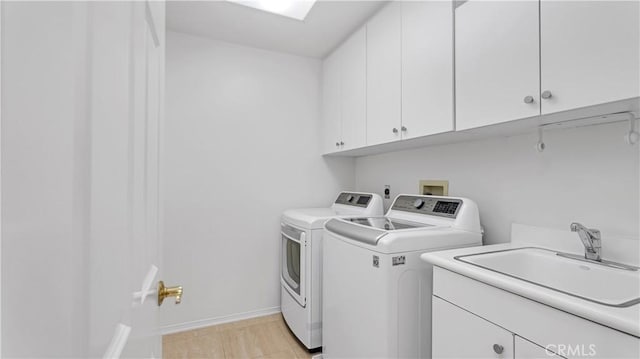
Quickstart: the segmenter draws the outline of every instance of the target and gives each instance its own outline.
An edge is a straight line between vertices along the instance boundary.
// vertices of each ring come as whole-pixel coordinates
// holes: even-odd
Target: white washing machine
[[[293,209],[285,211],[282,216],[281,231],[282,245],[281,288],[281,309],[284,319],[291,330],[308,349],[313,349],[322,346],[322,246],[323,226],[328,219],[339,217],[368,216],[379,216],[383,214],[382,198],[378,195],[370,193],[341,192],[330,208]]]
[[[406,195],[399,195],[394,201],[390,209],[384,217],[333,219],[326,222],[323,243],[323,358],[349,358],[356,357],[379,358],[431,358],[431,316],[432,268],[419,258],[421,253],[453,248],[482,245],[482,235],[477,205],[473,201],[464,198]]]

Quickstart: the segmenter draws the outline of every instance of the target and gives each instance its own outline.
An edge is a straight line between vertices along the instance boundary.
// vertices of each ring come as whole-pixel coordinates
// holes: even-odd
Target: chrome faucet
[[[601,256],[601,234],[599,230],[595,229],[591,229],[587,228],[579,223],[575,222],[570,224],[570,228],[572,232],[577,232],[585,248],[585,258],[589,260],[599,261],[598,262],[602,261]]]

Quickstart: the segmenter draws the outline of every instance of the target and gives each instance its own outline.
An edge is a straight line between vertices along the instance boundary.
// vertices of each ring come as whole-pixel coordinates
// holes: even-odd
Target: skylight
[[[288,17],[303,21],[317,0],[226,0],[228,1],[268,12]]]

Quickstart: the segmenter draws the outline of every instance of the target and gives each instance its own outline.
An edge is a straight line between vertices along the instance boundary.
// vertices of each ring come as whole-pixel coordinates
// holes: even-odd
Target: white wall
[[[352,188],[354,184],[353,159],[324,159],[319,152],[320,61],[250,48],[182,34],[169,32],[167,36],[166,94],[167,108],[165,133],[164,194],[164,279],[169,284],[182,284],[185,292],[182,305],[162,307],[164,329],[172,330],[206,324],[226,316],[277,308],[279,304],[279,277],[280,255],[279,219],[283,210],[296,207],[329,206],[339,190]]]
[[[603,246],[607,245],[607,233],[639,238],[639,146],[629,146],[623,142],[623,135],[628,129],[628,122],[604,125],[552,131],[543,134],[547,148],[542,154],[533,149],[538,137],[534,134],[431,147],[359,158],[356,161],[356,188],[362,191],[382,192],[384,184],[391,185],[392,197],[399,193],[417,193],[418,181],[424,179],[438,179],[449,180],[449,195],[468,197],[476,201],[480,207],[482,223],[486,231],[485,243],[509,242],[510,227],[513,222],[568,230],[570,222],[578,221],[603,231]]]

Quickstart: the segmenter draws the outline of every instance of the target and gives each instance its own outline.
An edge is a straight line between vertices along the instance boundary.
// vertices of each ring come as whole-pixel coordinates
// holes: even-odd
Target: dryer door
[[[286,224],[281,224],[282,248],[282,256],[281,281],[283,286],[296,300],[303,308],[306,304],[305,287],[306,242],[306,232]]]

